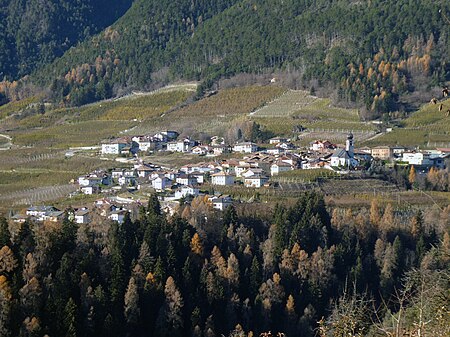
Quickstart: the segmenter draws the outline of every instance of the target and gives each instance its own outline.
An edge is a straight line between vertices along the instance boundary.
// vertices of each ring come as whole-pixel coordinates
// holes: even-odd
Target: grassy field
[[[430,103],[425,105],[413,114],[403,122],[405,128],[397,128],[392,131],[365,143],[369,146],[386,145],[420,146],[422,148],[433,148],[438,142],[445,146],[450,146],[450,117],[446,117],[446,112],[450,107],[450,100],[443,101],[443,110],[439,111],[438,106]]]
[[[267,102],[280,95],[285,89],[279,87],[269,86],[248,86],[250,87],[225,89],[220,91],[216,94],[188,105],[159,117],[148,119],[139,124],[136,129],[134,129],[129,133],[141,133],[152,132],[162,128],[191,132],[208,132],[214,134],[223,135],[236,119],[242,119],[255,109],[263,105]]]
[[[297,91],[291,90],[284,93],[261,108],[251,113],[251,118],[273,132],[280,135],[291,135],[296,126],[300,125],[314,132],[329,132],[324,130],[328,130],[338,134],[358,131],[365,132],[375,132],[375,127],[369,123],[364,123],[359,120],[358,110],[354,109],[344,109],[331,106],[331,100],[317,97],[311,96],[305,91]],[[327,137],[319,135],[319,139]]]

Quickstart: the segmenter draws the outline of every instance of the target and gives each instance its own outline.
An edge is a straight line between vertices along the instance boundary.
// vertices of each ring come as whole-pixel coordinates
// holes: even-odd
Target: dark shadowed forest
[[[390,205],[382,206],[374,199],[370,209],[329,209],[319,194],[306,193],[287,206],[238,205],[220,213],[211,209],[200,196],[182,206],[174,216],[166,217],[156,197],[151,197],[147,206],[141,208],[133,219],[127,217],[123,224],[103,220],[100,216],[88,225],[78,225],[71,221],[70,208],[62,224],[7,223],[5,219],[0,220],[0,322],[0,336],[12,336],[257,336],[265,332],[289,336],[449,336],[449,317],[450,208],[400,211]]]

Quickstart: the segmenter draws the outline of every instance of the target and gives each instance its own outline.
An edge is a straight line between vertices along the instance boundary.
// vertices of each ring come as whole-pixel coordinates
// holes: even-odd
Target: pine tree
[[[6,219],[4,217],[0,217],[0,248],[6,245],[11,245],[11,235],[8,227],[8,223]]]
[[[133,328],[138,324],[139,320],[140,313],[139,302],[139,296],[137,287],[135,279],[132,276],[129,281],[124,300],[124,315],[128,325]]]
[[[183,320],[182,309],[184,304],[183,299],[180,292],[177,287],[173,278],[169,276],[166,282],[164,290],[165,298],[165,304],[163,308],[162,317],[163,322],[159,323],[162,324],[161,329],[162,335],[167,336],[177,336],[181,335],[183,327]]]
[[[9,287],[6,276],[0,274],[0,336],[8,337],[11,335],[11,331],[10,320],[12,299],[10,287]]]
[[[76,323],[77,317],[77,307],[75,303],[72,298],[69,298],[64,310],[63,327],[64,325],[64,337],[77,337]]]

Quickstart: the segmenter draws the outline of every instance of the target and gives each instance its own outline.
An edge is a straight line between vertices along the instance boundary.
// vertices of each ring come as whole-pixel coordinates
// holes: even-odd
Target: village
[[[122,223],[127,213],[136,213],[140,205],[144,205],[151,194],[156,193],[166,213],[173,214],[179,205],[201,195],[214,210],[223,211],[235,202],[231,195],[220,192],[221,187],[233,187],[251,189],[275,188],[277,184],[276,178],[290,171],[323,169],[342,176],[367,170],[374,161],[382,161],[387,164],[413,166],[422,173],[433,167],[439,169],[445,168],[450,157],[450,148],[438,148],[434,150],[422,150],[402,147],[379,146],[371,148],[367,147],[355,147],[353,134],[349,133],[344,144],[334,144],[327,140],[317,140],[310,143],[308,148],[296,146],[289,138],[275,137],[262,144],[246,141],[226,145],[223,138],[215,136],[206,144],[188,137],[181,137],[177,131],[162,131],[155,134],[130,137],[123,137],[106,140],[99,147],[99,156],[125,165],[115,168],[90,172],[73,181],[78,187],[78,191],[72,193],[69,197],[79,194],[99,196],[95,203],[71,210],[70,218],[81,225],[91,222],[94,213],[108,219]],[[61,221],[65,213],[53,206],[30,206],[24,214],[15,214],[10,218],[16,222],[22,222],[29,218],[35,221]],[[153,163],[149,160],[153,153],[174,153],[194,155],[205,160],[176,167],[167,167]],[[66,156],[73,156],[74,152],[68,152]]]

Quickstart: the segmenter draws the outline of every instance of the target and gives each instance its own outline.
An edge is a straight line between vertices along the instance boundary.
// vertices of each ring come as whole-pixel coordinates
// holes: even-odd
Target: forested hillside
[[[448,276],[450,252],[449,221],[450,208],[421,210],[394,210],[390,204],[382,207],[374,200],[370,209],[327,209],[320,194],[303,194],[289,206],[278,205],[273,209],[257,204],[228,209],[225,213],[214,212],[201,196],[183,205],[175,216],[166,218],[156,197],[152,196],[146,208],[142,207],[136,220],[127,217],[122,225],[105,219],[98,215],[90,225],[77,225],[67,217],[61,225],[50,223],[37,225],[29,222],[7,225],[5,218],[0,220],[0,335],[4,337],[15,336],[212,336],[259,336],[262,332],[282,333],[286,336],[449,336],[449,309]]]
[[[137,0],[126,14],[112,26],[68,52],[49,66],[37,70],[30,80],[15,84],[3,83],[0,90],[9,100],[21,98],[21,91],[32,84],[40,88],[51,88],[51,99],[69,105],[78,105],[119,94],[127,90],[151,88],[179,79],[202,80],[199,95],[219,79],[241,73],[262,73],[281,72],[291,86],[313,89],[324,86],[331,88],[335,101],[360,107],[368,117],[376,117],[383,113],[407,108],[402,95],[413,92],[421,93],[450,80],[450,51],[449,36],[450,22],[446,21],[445,13],[450,13],[450,3],[427,0],[370,0],[362,1],[326,0],[284,1],[266,0],[235,0],[176,2],[165,0]],[[413,96],[419,101],[430,97],[426,94]]]
[[[102,0],[63,0],[57,1],[43,0],[0,0],[0,78],[14,79],[28,74],[37,68],[53,61],[56,57],[60,57],[67,49],[79,42],[97,33],[112,23],[118,18],[130,7],[132,0],[116,0],[112,1]]]

